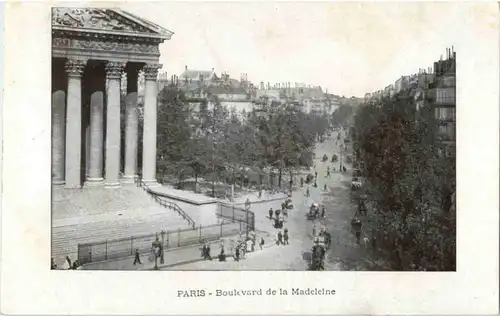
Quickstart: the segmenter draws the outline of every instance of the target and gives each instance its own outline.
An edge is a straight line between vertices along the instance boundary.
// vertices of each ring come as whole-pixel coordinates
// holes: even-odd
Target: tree
[[[182,91],[174,86],[166,86],[160,93],[158,97],[157,128],[157,152],[159,159],[159,166],[166,170],[176,174],[180,181],[189,171],[190,166],[193,162],[193,158],[192,154],[194,151],[193,146],[196,144],[192,141],[193,127],[190,121],[191,111]],[[197,157],[193,157],[195,161],[198,161]]]
[[[354,112],[352,106],[344,104],[343,103],[340,107],[335,110],[331,117],[332,121],[332,125],[337,127],[346,124],[347,120],[351,117],[353,116]]]
[[[454,260],[455,246],[455,225],[454,214],[447,206],[443,207],[443,199],[447,199],[450,194],[442,190],[454,176],[454,165],[450,166],[449,161],[439,156],[433,132],[434,121],[417,121],[412,100],[404,97],[383,100],[380,107],[367,106],[360,109],[355,118],[356,141],[358,142],[367,177],[366,195],[375,208],[375,233],[382,242],[382,247],[389,250],[398,249],[391,258],[397,269],[408,269],[412,265],[432,270],[453,270],[455,266]]]

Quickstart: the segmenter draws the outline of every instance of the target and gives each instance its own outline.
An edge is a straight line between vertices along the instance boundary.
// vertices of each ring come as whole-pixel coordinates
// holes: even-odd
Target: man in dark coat
[[[235,261],[239,261],[240,255],[240,248],[238,245],[235,250]]]
[[[273,210],[271,207],[269,210],[269,217],[272,221],[273,215]]]
[[[285,229],[284,232],[284,245],[288,245],[289,244],[289,240],[288,229]]]
[[[210,246],[210,245],[208,242],[206,245],[206,254],[207,258],[211,261],[212,260],[210,252],[211,251]]]
[[[203,244],[202,251],[202,256],[206,261],[206,244]]]
[[[324,205],[322,208],[321,215],[321,217],[324,218],[325,216],[326,209]]]
[[[279,230],[277,236],[277,245],[280,246],[278,245],[283,244],[283,236],[281,230]]]
[[[135,265],[138,263],[138,264],[142,264],[140,260],[140,256],[139,251],[137,248],[135,251],[134,263],[132,264]]]

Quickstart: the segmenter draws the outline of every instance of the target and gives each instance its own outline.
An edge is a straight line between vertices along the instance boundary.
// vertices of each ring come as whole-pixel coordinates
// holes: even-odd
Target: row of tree
[[[319,136],[325,133],[329,127],[329,118],[323,115],[302,113],[296,106],[275,103],[261,106],[259,110],[255,110],[249,113],[239,113],[222,106],[216,97],[200,100],[198,109],[192,107],[181,90],[176,87],[167,86],[158,95],[158,124],[157,137],[158,169],[168,174],[176,175],[179,180],[188,177],[193,177],[197,180],[201,177],[212,182],[221,181],[233,184],[242,183],[248,172],[258,174],[259,184],[263,184],[264,176],[277,174],[276,184],[281,187],[284,172],[292,173],[298,167],[312,165],[312,155],[315,143]]]
[[[454,203],[455,179],[455,157],[446,155],[441,143],[436,140],[435,135],[437,123],[430,114],[418,116],[412,98],[397,97],[392,99],[386,99],[377,106],[367,106],[361,107],[355,117],[356,145],[356,154],[366,174],[365,197],[374,207],[370,216],[373,238],[377,242],[378,247],[389,251],[391,260],[396,269],[411,270],[417,269],[436,270],[455,270],[456,258],[456,228]]]

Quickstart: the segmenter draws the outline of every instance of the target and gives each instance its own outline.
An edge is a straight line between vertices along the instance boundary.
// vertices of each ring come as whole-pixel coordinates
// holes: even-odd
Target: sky
[[[248,79],[257,85],[261,82],[300,82],[309,85],[320,85],[330,93],[341,95],[362,97],[366,93],[381,89],[397,80],[402,75],[417,73],[419,68],[431,67],[433,62],[446,55],[446,48],[452,46],[460,35],[456,31],[455,25],[468,16],[466,5],[453,2],[372,3],[368,2],[218,2],[121,2],[120,8],[155,23],[175,33],[171,39],[160,45],[162,72],[167,72],[169,79],[172,74],[180,75],[186,66],[190,69],[207,70],[214,68],[217,73],[226,72],[235,79],[239,79],[242,73],[248,74]]]

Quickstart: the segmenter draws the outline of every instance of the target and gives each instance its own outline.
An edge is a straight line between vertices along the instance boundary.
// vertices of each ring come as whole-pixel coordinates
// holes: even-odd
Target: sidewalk
[[[83,270],[118,270],[123,271],[146,270],[150,270],[154,269],[154,262],[148,261],[149,253],[145,253],[140,255],[141,264],[133,264],[135,256],[134,255],[116,259],[92,263],[83,265],[80,269]],[[202,261],[201,252],[202,244],[198,244],[194,246],[171,249],[167,249],[164,253],[164,263],[160,264],[160,259],[158,259],[158,267],[161,268],[175,269],[184,265],[197,262]],[[221,240],[210,242],[211,254],[215,262],[215,258],[219,253]],[[229,247],[229,241],[237,238],[237,235],[221,238],[224,242],[227,256],[232,256]],[[267,243],[263,248],[268,248],[274,245],[266,236]],[[266,235],[266,232],[257,232],[257,240],[260,240],[260,236]]]

